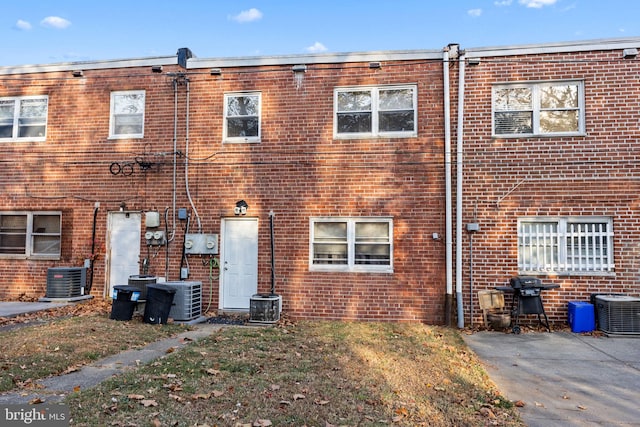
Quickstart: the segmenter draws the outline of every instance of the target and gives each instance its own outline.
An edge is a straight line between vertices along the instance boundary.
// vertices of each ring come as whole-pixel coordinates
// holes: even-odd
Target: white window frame
[[[257,143],[261,142],[261,137],[262,125],[261,121],[262,117],[262,93],[258,91],[248,91],[244,92],[225,93],[224,96],[223,131],[223,143]],[[256,136],[228,136],[228,119],[238,117],[256,117],[250,115],[229,117],[228,102],[229,98],[247,97],[250,96],[258,96],[258,113],[257,117],[258,125],[258,132]]]
[[[498,83],[493,85],[492,90],[492,114],[491,118],[492,128],[492,137],[497,138],[549,137],[568,136],[578,136],[585,135],[585,111],[584,88],[584,82],[580,80],[553,80],[551,81],[519,82],[515,83]],[[573,85],[577,86],[578,94],[578,106],[575,108],[569,108],[547,109],[550,111],[578,111],[578,129],[575,131],[563,132],[542,132],[540,129],[540,119],[542,111],[547,111],[541,107],[541,97],[540,92],[541,88],[560,85]],[[496,112],[516,112],[518,111],[531,111],[532,115],[532,132],[528,133],[496,133]],[[517,89],[520,88],[527,88],[531,90],[532,96],[532,102],[531,109],[521,110],[516,109],[512,110],[502,110],[498,111],[496,108],[496,92],[501,89]]]
[[[594,275],[612,275],[615,271],[613,242],[614,243],[613,219],[609,217],[573,216],[569,217],[524,217],[518,219],[518,269],[521,274]],[[575,239],[584,240],[585,245],[574,245]]]
[[[0,142],[23,141],[45,141],[46,139],[48,120],[48,95],[41,95],[37,96],[7,97],[0,98],[1,102],[14,101],[14,108],[12,126],[12,137],[1,137]],[[20,127],[20,121],[24,118],[20,116],[21,105],[23,101],[27,101],[28,100],[44,100],[45,102],[46,110],[43,122],[37,124],[40,126],[44,126],[44,135],[40,136],[32,136],[20,137],[19,135]]]
[[[128,90],[126,91],[115,91],[111,92],[110,103],[110,114],[109,135],[109,139],[125,139],[144,138],[144,128],[146,104],[146,90]],[[132,116],[137,115],[142,115],[140,124],[141,132],[137,133],[116,133],[117,120],[116,119],[116,98],[122,96],[126,96],[128,95],[142,95],[144,99],[142,110],[142,112],[136,112],[131,114]]]
[[[394,251],[393,244],[393,219],[388,217],[315,217],[310,218],[309,245],[309,271],[316,271],[364,272],[385,273],[393,273],[393,255]],[[357,264],[355,258],[355,250],[356,240],[355,231],[357,223],[372,223],[370,222],[388,223],[389,233],[389,239],[388,244],[390,253],[389,265],[369,264]],[[328,223],[347,223],[347,264],[314,264],[314,243],[316,243],[314,233],[314,223]],[[385,243],[375,242],[377,244],[383,244]]]
[[[26,216],[25,245],[25,252],[20,254],[0,253],[0,259],[29,259],[58,260],[61,258],[62,236],[62,212],[58,211],[1,211],[0,216]],[[45,216],[57,216],[59,219],[59,232],[51,232],[47,233],[34,231],[34,216]],[[35,251],[35,239],[40,236],[58,237],[58,253],[39,253]],[[7,234],[11,234],[9,231]]]
[[[354,139],[378,137],[399,138],[413,137],[417,136],[418,116],[417,93],[417,85],[413,84],[405,84],[403,85],[361,86],[343,87],[334,88],[333,135],[335,139]],[[379,95],[380,91],[389,90],[403,90],[408,89],[412,91],[413,116],[414,129],[409,131],[383,131],[379,130],[379,114],[382,110],[379,105]],[[338,132],[338,114],[344,112],[338,110],[338,94],[346,92],[364,92],[371,91],[371,132]]]

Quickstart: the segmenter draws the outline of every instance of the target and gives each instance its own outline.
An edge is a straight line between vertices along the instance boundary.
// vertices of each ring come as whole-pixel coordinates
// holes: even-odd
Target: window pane
[[[46,130],[46,125],[42,125],[42,120],[38,119],[26,119],[22,118],[19,120],[19,124],[18,137],[44,137]]]
[[[499,135],[506,134],[527,134],[533,132],[532,123],[533,120],[531,112],[514,112],[510,113],[502,112],[495,112],[495,134]]]
[[[402,131],[415,131],[414,122],[414,113],[412,109],[411,111],[380,112],[379,117],[379,129],[381,132]]]
[[[413,90],[409,89],[394,89],[392,90],[381,90],[379,93],[379,108],[383,110],[402,110],[413,109]]]
[[[3,124],[0,123],[0,138],[11,138],[13,135],[13,125],[11,124],[7,125]]]
[[[259,122],[257,118],[233,118],[227,120],[227,137],[257,137],[259,128]]]
[[[372,118],[371,113],[339,113],[337,116],[337,133],[370,133],[372,130]]]
[[[27,215],[0,215],[0,253],[7,254],[26,254],[26,233]]]
[[[347,222],[315,222],[314,225],[314,235],[315,241],[324,241],[328,240],[335,241],[346,241],[347,237]]]
[[[0,100],[0,122],[13,122],[14,116],[15,100]]]
[[[60,255],[60,238],[56,236],[33,236],[33,253],[35,254]]]
[[[569,111],[541,111],[540,116],[540,132],[544,133],[571,132],[575,132],[579,131],[579,112],[575,110]]]
[[[361,244],[355,244],[355,264],[378,265],[390,265],[390,245]]]
[[[314,253],[313,264],[347,264],[347,245],[329,244],[314,244]]]
[[[578,108],[578,85],[556,85],[554,86],[550,86],[542,87],[540,91],[541,101],[540,101],[542,109]]]
[[[352,92],[338,92],[338,103],[337,108],[339,112],[358,111],[371,111],[372,107],[371,91],[354,91]]]
[[[519,240],[519,269],[527,271],[556,271],[559,261],[558,228],[558,224],[551,222],[522,222],[520,225]]]
[[[355,224],[355,264],[378,265],[390,265],[390,233],[389,224],[385,222],[359,222]]]
[[[60,215],[43,215],[35,214],[33,217],[33,233],[60,233]]]
[[[251,95],[249,96],[233,96],[227,98],[227,117],[248,116],[259,116],[259,95]]]
[[[138,134],[142,134],[143,130],[142,124],[143,116],[140,114],[136,114],[134,115],[118,115],[114,117],[115,125],[114,129],[114,133],[119,135]]]
[[[118,115],[127,114],[125,115],[134,114],[141,114],[144,112],[145,98],[145,93],[129,93],[127,94],[119,94],[114,96],[114,114]]]
[[[347,222],[315,222],[314,227],[313,264],[347,264],[347,253],[348,249],[347,240]]]
[[[532,92],[530,88],[500,88],[495,90],[494,95],[494,111],[507,111],[532,110]]]
[[[35,99],[22,99],[20,102],[20,114],[19,114],[21,118],[36,118],[41,120],[39,121],[45,121],[47,114],[47,98],[37,98]]]
[[[355,226],[356,242],[368,241],[369,242],[374,241],[381,242],[379,241],[388,242],[389,240],[389,224],[386,222],[358,222]]]

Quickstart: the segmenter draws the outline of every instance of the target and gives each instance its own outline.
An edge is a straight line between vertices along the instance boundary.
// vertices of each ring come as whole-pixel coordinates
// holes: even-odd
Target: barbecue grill
[[[521,330],[519,323],[519,315],[536,314],[540,325],[544,326],[550,333],[551,331],[548,318],[545,312],[541,294],[545,290],[559,288],[559,285],[553,284],[546,285],[541,283],[541,280],[535,277],[523,276],[515,276],[510,279],[509,286],[500,286],[495,289],[508,293],[512,293],[512,309],[511,307],[512,331],[515,334],[520,334]]]

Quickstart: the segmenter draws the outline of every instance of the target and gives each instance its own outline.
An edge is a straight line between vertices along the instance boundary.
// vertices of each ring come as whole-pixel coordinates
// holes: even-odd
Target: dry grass
[[[467,349],[458,332],[450,329],[414,324],[323,322],[301,322],[291,325],[269,328],[225,327],[207,338],[185,347],[133,372],[116,377],[91,390],[82,391],[67,398],[74,425],[137,426],[331,426],[338,425],[361,426],[389,425],[408,426],[474,426],[491,425],[522,426],[513,404],[503,398],[490,381],[474,355]]]

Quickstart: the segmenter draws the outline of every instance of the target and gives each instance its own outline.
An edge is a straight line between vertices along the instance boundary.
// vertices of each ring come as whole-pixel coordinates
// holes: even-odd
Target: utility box
[[[218,254],[218,234],[186,234],[184,244],[185,250],[185,254],[212,255]]]

